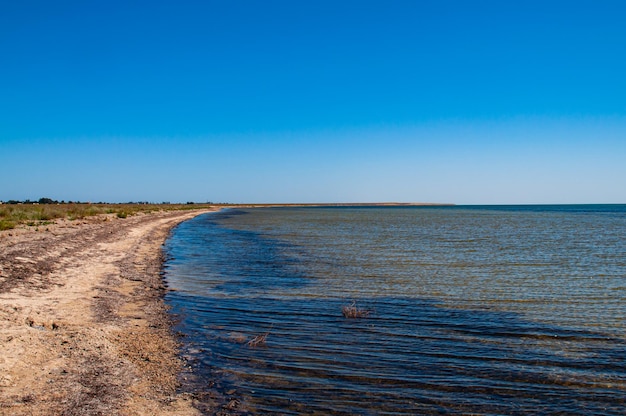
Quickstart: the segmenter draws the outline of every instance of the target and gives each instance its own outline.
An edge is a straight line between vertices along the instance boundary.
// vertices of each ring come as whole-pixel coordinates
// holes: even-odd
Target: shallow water
[[[274,208],[224,211],[201,216],[177,226],[166,244],[165,278],[172,290],[165,299],[180,318],[178,330],[185,334],[185,350],[199,385],[212,383],[227,396],[235,394],[253,414],[553,414],[622,414],[626,403],[626,205],[599,206],[312,208]],[[342,307],[353,303],[370,314],[358,319],[343,318]],[[266,342],[253,348],[246,343],[261,334],[268,334]]]

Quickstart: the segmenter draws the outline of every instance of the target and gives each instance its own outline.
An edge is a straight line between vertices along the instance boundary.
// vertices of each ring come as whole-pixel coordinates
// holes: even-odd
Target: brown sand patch
[[[102,216],[79,222],[60,220],[37,231],[28,228],[0,232],[0,415],[198,415],[190,396],[176,393],[178,375],[183,364],[177,355],[177,343],[171,332],[171,322],[163,303],[164,286],[160,276],[161,246],[171,227],[204,211],[173,211],[138,215],[124,219]]]

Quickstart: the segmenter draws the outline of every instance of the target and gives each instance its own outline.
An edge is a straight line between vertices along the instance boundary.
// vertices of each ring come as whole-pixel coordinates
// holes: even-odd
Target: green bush
[[[5,219],[0,219],[0,231],[5,230],[12,229],[18,224],[14,221],[13,221]]]

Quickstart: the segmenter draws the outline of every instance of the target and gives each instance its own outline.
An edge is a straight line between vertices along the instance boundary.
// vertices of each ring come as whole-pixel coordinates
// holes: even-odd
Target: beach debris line
[[[371,311],[367,309],[365,309],[358,307],[356,301],[353,300],[351,304],[342,306],[342,313],[344,317],[349,319],[364,318],[369,315]]]

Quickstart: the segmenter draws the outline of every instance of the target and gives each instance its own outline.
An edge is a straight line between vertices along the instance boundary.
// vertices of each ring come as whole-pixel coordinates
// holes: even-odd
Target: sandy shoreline
[[[176,392],[178,375],[183,364],[177,355],[177,343],[171,331],[171,321],[163,302],[164,287],[160,274],[162,257],[161,246],[173,226],[204,212],[195,210],[140,214],[124,219],[100,216],[80,221],[61,221],[29,230],[12,230],[0,232],[0,390],[0,415],[84,415],[91,414],[146,415],[198,415],[190,396]]]

